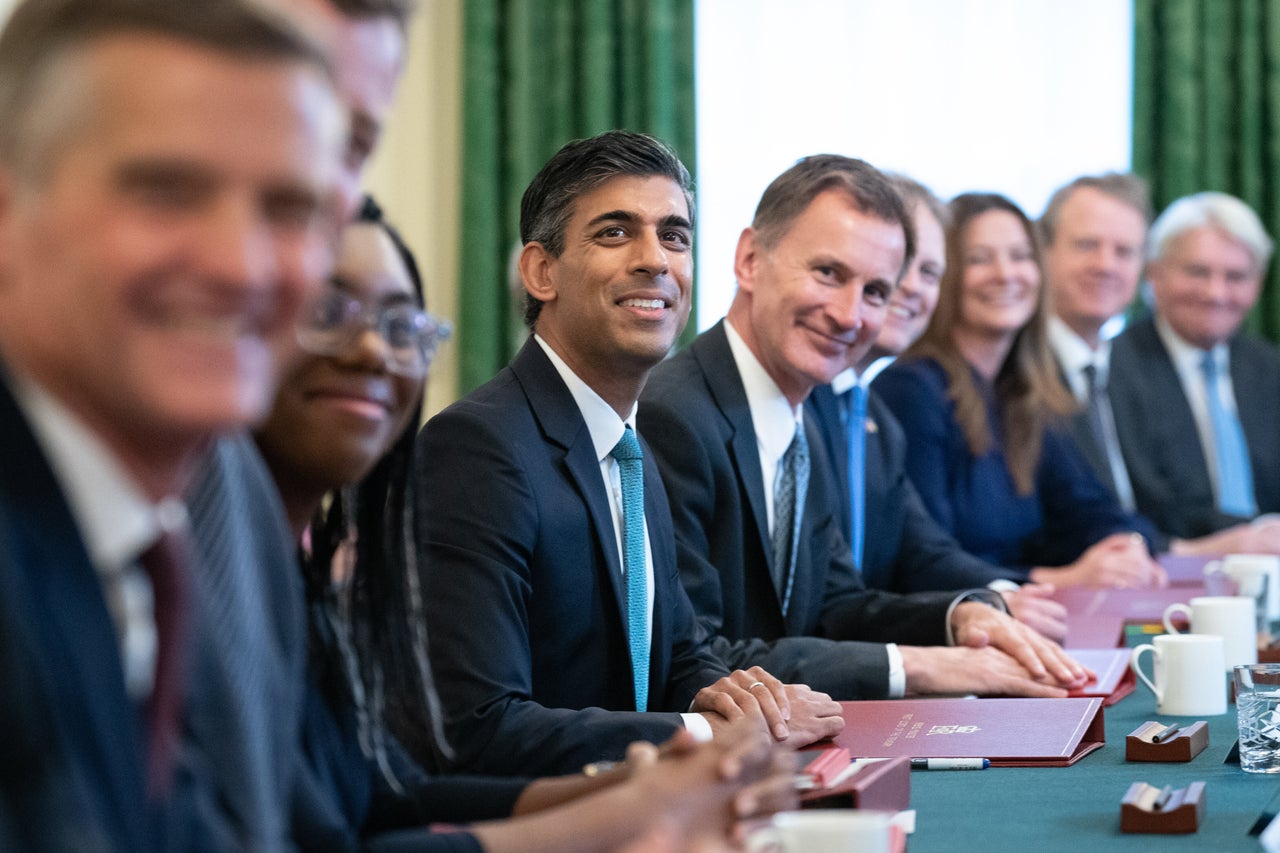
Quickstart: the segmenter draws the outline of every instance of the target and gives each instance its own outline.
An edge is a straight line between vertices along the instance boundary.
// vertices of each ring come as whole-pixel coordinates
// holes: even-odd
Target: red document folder
[[[1067,766],[1102,746],[1105,740],[1101,698],[1019,699],[913,699],[842,702],[845,728],[833,741],[857,757],[985,757],[995,766]]]
[[[1188,603],[1192,597],[1203,594],[1203,584],[1199,586],[1184,586],[1161,589],[1115,589],[1080,587],[1067,587],[1056,590],[1051,597],[1067,607],[1069,620],[1075,617],[1092,617],[1102,615],[1120,616],[1125,622],[1156,623],[1160,622],[1165,609],[1173,602]]]
[[[1066,648],[1085,649],[1093,649],[1114,648],[1123,645],[1125,620],[1123,616],[1112,614],[1079,615],[1068,613],[1067,622],[1067,633],[1064,644]]]
[[[1102,698],[1104,707],[1109,707],[1134,691],[1136,687],[1136,678],[1129,666],[1131,650],[1127,648],[1121,649],[1073,649],[1069,648],[1065,651],[1079,662],[1093,671],[1097,678],[1069,694],[1073,697],[1095,697]]]

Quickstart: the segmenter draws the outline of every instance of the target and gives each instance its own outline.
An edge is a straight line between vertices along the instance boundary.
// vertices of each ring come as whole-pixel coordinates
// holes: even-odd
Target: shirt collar
[[[603,462],[620,440],[627,425],[634,430],[637,405],[633,404],[626,419],[621,419],[613,408],[598,395],[591,387],[581,380],[544,339],[535,334],[534,338],[545,352],[569,390],[584,419],[594,447],[598,461]]]
[[[1188,342],[1179,335],[1161,316],[1157,315],[1155,319],[1156,330],[1177,371],[1183,375],[1196,375],[1200,373],[1203,359],[1206,351]],[[1229,363],[1229,349],[1227,343],[1220,343],[1210,350],[1220,374],[1227,371]]]
[[[745,389],[756,435],[762,449],[774,458],[780,458],[792,442],[798,426],[803,424],[803,406],[793,409],[786,397],[727,319],[724,325],[732,354]]]
[[[48,392],[35,383],[20,377],[14,377],[14,392],[65,494],[95,568],[100,572],[116,571],[135,560],[164,530],[185,522],[185,508],[180,500],[170,497],[158,503],[151,502],[99,437]]]
[[[1105,379],[1109,362],[1111,340],[1102,340],[1095,350],[1063,321],[1057,315],[1050,315],[1048,325],[1048,332],[1050,344],[1064,371],[1070,376],[1078,375],[1087,365],[1093,364],[1100,379]]]

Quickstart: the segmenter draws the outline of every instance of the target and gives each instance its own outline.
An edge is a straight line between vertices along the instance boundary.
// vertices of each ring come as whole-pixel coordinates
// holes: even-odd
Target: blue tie
[[[783,616],[787,614],[794,578],[794,569],[809,479],[809,453],[803,424],[797,424],[793,439],[780,460],[774,483],[774,526],[772,538],[774,582],[780,594]]]
[[[646,711],[649,674],[649,651],[645,541],[644,495],[642,452],[633,430],[627,425],[621,438],[610,454],[619,465],[622,494],[624,527],[623,536],[624,570],[627,588],[628,633],[637,711]]]
[[[861,572],[865,529],[865,446],[867,399],[868,390],[862,384],[856,384],[847,393],[847,409],[846,426],[848,441],[848,480],[850,491],[850,541],[852,554],[855,565]]]
[[[1225,514],[1251,518],[1257,513],[1253,493],[1252,476],[1247,446],[1239,420],[1235,412],[1224,405],[1219,388],[1217,366],[1210,351],[1204,355],[1201,365],[1204,376],[1207,404],[1213,430],[1218,472],[1218,507]]]

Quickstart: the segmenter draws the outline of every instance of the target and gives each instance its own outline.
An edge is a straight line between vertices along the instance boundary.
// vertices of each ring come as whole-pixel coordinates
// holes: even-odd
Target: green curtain
[[[463,394],[492,377],[512,356],[522,325],[508,288],[508,262],[518,238],[519,204],[524,188],[544,162],[567,141],[618,128],[649,132],[672,144],[692,173],[695,149],[694,36],[694,0],[466,0],[464,15],[464,82],[459,325],[460,389]]]
[[[1204,190],[1218,190],[1236,195],[1255,208],[1273,238],[1280,235],[1280,0],[1135,0],[1133,170],[1149,180],[1157,212],[1180,196]],[[1260,301],[1248,320],[1249,329],[1280,342],[1280,265],[1273,259]]]

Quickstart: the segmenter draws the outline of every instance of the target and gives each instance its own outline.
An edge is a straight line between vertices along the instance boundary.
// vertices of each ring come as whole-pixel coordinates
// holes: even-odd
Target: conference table
[[[1133,693],[1104,710],[1106,745],[1067,767],[1025,768],[995,768],[979,771],[919,771],[911,773],[911,806],[917,813],[916,830],[908,842],[909,851],[989,851],[1028,850],[1044,853],[1052,851],[1228,851],[1261,849],[1257,837],[1247,834],[1260,815],[1280,793],[1280,775],[1247,774],[1236,765],[1222,763],[1236,740],[1236,715],[1233,703],[1223,715],[1208,718],[1209,746],[1189,763],[1125,762],[1125,736],[1149,720],[1190,724],[1196,719],[1156,715],[1154,694],[1140,682]],[[1179,789],[1195,781],[1204,781],[1206,810],[1198,831],[1187,835],[1128,834],[1120,831],[1120,803],[1131,784],[1137,781]],[[1148,641],[1137,628],[1126,630],[1127,645]]]

